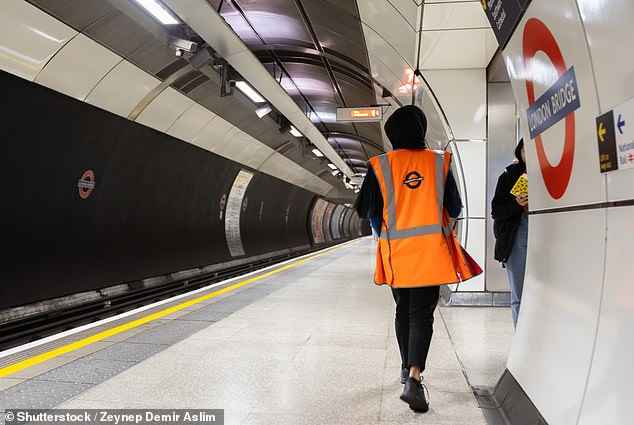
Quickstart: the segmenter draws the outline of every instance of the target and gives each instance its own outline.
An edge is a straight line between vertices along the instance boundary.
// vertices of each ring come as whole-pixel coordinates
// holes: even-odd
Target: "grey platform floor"
[[[394,305],[389,289],[371,284],[374,265],[374,241],[366,238],[327,254],[143,326],[109,338],[69,354],[0,379],[0,408],[208,408],[225,409],[225,424],[383,424],[424,423],[430,425],[478,425],[487,423],[473,396],[471,386],[493,386],[504,369],[513,332],[509,310],[504,308],[439,308],[425,378],[430,394],[430,411],[425,414],[414,413],[399,398],[402,387],[399,381],[400,360],[393,328]]]

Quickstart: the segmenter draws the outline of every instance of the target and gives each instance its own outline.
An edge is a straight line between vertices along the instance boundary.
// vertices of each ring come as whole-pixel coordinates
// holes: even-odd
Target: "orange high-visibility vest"
[[[384,201],[382,227],[377,250],[375,284],[386,284],[399,288],[421,287],[462,282],[483,272],[480,268],[459,244],[450,226],[450,218],[443,206],[444,190],[451,157],[449,152],[420,149],[400,149],[369,159],[378,180]]]

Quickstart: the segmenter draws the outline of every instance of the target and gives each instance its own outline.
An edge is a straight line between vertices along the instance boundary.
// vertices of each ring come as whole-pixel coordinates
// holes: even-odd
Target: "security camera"
[[[170,36],[169,40],[169,44],[175,47],[177,51],[180,50],[185,51],[191,53],[195,52],[197,49],[197,43],[195,42]]]

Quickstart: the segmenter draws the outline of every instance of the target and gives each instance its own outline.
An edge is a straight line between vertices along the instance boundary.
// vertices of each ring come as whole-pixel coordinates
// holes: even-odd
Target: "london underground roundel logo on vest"
[[[529,108],[527,112],[528,124],[532,139],[534,139],[538,161],[546,188],[552,198],[559,199],[563,196],[567,188],[571,177],[575,148],[575,117],[574,110],[580,107],[580,103],[574,71],[574,67],[567,69],[560,49],[553,35],[546,25],[540,19],[532,18],[526,22],[523,35],[522,49],[524,67],[526,74],[526,88]],[[562,156],[560,162],[555,165],[551,165],[544,148],[541,133],[564,118],[565,121],[565,136]],[[543,52],[550,60],[556,71],[559,80],[538,99],[535,98],[534,80],[537,66],[535,56],[539,51]]]
[[[422,183],[424,179],[418,172],[414,171],[410,171],[406,176],[403,182],[409,189],[415,189],[421,186]]]

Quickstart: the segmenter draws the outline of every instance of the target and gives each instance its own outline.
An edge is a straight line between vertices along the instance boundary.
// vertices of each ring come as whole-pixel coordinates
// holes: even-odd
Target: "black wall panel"
[[[289,194],[289,207],[287,208],[285,221],[286,231],[286,246],[300,246],[309,245],[311,241],[309,236],[310,228],[309,222],[310,212],[310,208],[315,197],[314,193],[308,192],[297,187],[291,187]]]
[[[226,244],[221,198],[227,196],[241,165],[169,136],[7,73],[0,71],[0,121],[3,130],[0,147],[0,309],[220,262],[232,259]],[[306,220],[315,194],[256,171],[247,192],[247,206],[241,217],[242,239],[247,256],[310,244]],[[87,169],[94,172],[96,186],[85,200],[79,196],[78,181]]]
[[[245,194],[247,202],[245,211],[241,214],[240,225],[243,244],[246,255],[248,256],[261,254],[265,252],[278,250],[284,242],[282,237],[284,230],[283,215],[286,208],[286,199],[273,198],[269,197],[270,193],[279,193],[283,188],[282,182],[261,174],[258,178],[254,177],[250,183]]]
[[[265,174],[258,173],[249,184],[245,196],[247,200],[246,207],[241,216],[241,234],[246,256],[252,256],[293,247],[310,245],[307,226],[307,220],[310,204],[315,195],[288,183]]]

